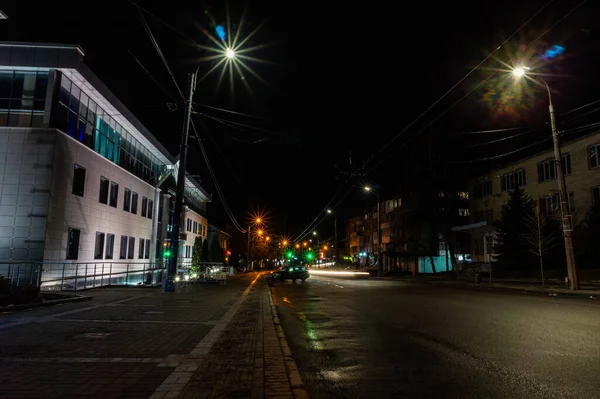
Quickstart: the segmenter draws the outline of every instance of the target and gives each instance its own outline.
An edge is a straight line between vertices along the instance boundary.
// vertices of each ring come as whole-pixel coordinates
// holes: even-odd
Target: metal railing
[[[106,286],[155,286],[160,284],[166,275],[167,269],[167,263],[162,261],[151,262],[120,261],[116,262],[0,262],[0,276],[8,279],[12,285],[24,285],[29,284],[37,286],[42,290],[51,291],[72,291],[96,288]],[[199,265],[194,281],[208,280],[214,277],[209,271],[219,267],[219,272],[223,271],[223,263],[203,262]],[[178,274],[190,276],[191,259],[183,258],[178,261]]]

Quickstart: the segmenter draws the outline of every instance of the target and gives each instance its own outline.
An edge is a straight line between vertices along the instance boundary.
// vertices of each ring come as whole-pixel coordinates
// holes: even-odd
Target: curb
[[[571,292],[557,291],[551,289],[543,290],[524,286],[522,287],[506,285],[488,285],[484,284],[478,285],[462,281],[458,282],[454,281],[450,282],[435,280],[404,280],[407,282],[415,284],[438,284],[447,285],[453,287],[474,290],[481,290],[503,292],[513,292],[530,294],[543,296],[588,299],[596,300],[598,295],[594,293]]]
[[[60,299],[44,301],[27,304],[22,304],[10,306],[6,306],[0,307],[0,312],[10,312],[23,310],[41,307],[53,306],[59,304],[82,301],[86,300],[90,300],[93,298],[90,296],[77,295],[69,297]]]
[[[271,288],[267,286],[269,295],[269,301],[271,308],[273,320],[276,330],[277,335],[281,348],[287,371],[290,384],[295,398],[308,399],[309,397],[304,385],[295,361],[281,325],[277,310],[272,297]]]

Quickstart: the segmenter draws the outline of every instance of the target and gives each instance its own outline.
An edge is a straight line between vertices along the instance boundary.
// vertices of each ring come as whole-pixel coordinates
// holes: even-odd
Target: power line
[[[493,51],[480,62],[476,67],[472,69],[453,86],[429,107],[399,133],[395,136],[387,143],[373,156],[364,164],[349,175],[344,184],[346,184],[357,175],[359,171],[364,170],[365,166],[373,160],[378,155],[386,149],[406,131],[411,127],[461,83],[486,61],[515,35],[519,32],[534,18],[538,15],[554,1],[551,0],[544,5],[512,34],[507,38]],[[474,87],[466,94],[453,104],[426,126],[418,131],[411,139],[415,137],[438,120],[456,105],[498,72],[496,71]],[[554,27],[587,1],[588,0],[584,0],[576,6],[530,43],[526,48],[528,48],[546,34]],[[327,208],[323,209],[305,230],[309,229],[310,227]],[[328,203],[328,205],[338,196],[339,192],[337,192]],[[374,168],[369,169],[371,172],[383,162],[378,162]],[[388,156],[383,160],[387,160]]]

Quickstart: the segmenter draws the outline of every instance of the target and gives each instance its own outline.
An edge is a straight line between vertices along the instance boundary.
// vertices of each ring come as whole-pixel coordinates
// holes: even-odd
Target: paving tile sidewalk
[[[89,292],[92,296],[97,294],[98,298],[89,301],[0,315],[0,398],[147,398],[156,394],[158,389],[165,386],[164,381],[178,377],[176,372],[192,372],[198,369],[197,362],[189,364],[191,354],[210,353],[208,342],[219,342],[218,336],[226,331],[226,326],[238,309],[243,293],[257,274],[252,274],[234,277],[224,286],[189,285],[180,287],[175,294],[163,294],[160,290],[136,289],[109,289]],[[162,391],[161,396],[172,397],[175,391],[166,394]]]
[[[246,300],[210,351],[204,356],[200,365],[179,397],[186,398],[308,398],[290,355],[285,339],[276,329],[277,317],[273,318],[269,289],[264,279],[260,279],[250,292]]]

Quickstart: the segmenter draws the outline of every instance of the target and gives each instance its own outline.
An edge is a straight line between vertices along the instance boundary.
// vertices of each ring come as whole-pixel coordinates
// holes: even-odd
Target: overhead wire
[[[196,128],[195,124],[191,121],[191,125],[199,144],[208,169],[218,194],[229,217],[234,226],[242,233],[246,233],[246,231],[238,222],[225,199],[211,164]],[[181,97],[185,102],[185,97],[167,61],[162,52],[158,43],[155,39],[141,11],[140,14],[144,27],[169,74]]]
[[[373,156],[353,172],[349,176],[344,184],[346,184],[358,174],[362,170],[365,174],[364,169],[366,165],[376,158],[377,155],[384,151],[403,134],[444,98],[477,69],[513,37],[519,32],[554,1],[552,0],[546,3],[513,33],[504,40],[498,47],[485,57],[483,61],[473,68],[462,78],[429,107],[399,133],[389,141]],[[413,137],[419,134],[439,119],[460,102],[497,73],[497,70],[473,88],[465,95],[455,102],[441,114],[430,123],[416,133]],[[582,0],[578,5],[573,8],[566,14],[532,41],[527,47],[529,47],[550,31],[554,27],[582,5],[588,0]],[[338,190],[328,204],[317,216],[305,230],[310,230],[310,227],[327,208],[330,202],[340,194]],[[383,162],[379,162],[376,165],[377,168]],[[374,170],[372,167],[369,171]],[[388,155],[385,160],[390,157]]]

